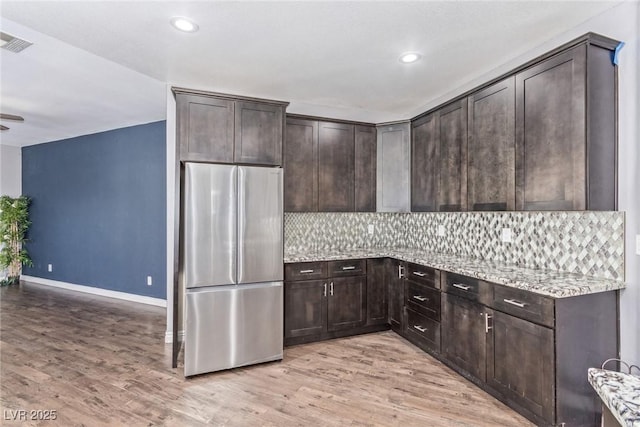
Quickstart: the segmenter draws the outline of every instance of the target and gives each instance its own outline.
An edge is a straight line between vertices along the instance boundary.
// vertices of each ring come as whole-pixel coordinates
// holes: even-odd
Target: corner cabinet
[[[611,61],[611,51],[618,43],[593,36],[585,43],[580,44],[526,69],[516,75],[516,210],[616,210],[616,68]]]
[[[288,103],[276,101],[260,100],[178,88],[172,88],[176,98],[177,120],[178,156],[180,161],[190,161],[265,165],[278,166],[282,164],[282,146],[285,110]]]
[[[376,199],[378,212],[410,212],[410,136],[411,130],[410,121],[394,123],[377,126],[377,195]]]
[[[375,210],[375,152],[376,148],[375,128],[371,125],[315,119],[310,117],[289,115],[286,121],[286,135],[284,147],[284,208],[286,212],[358,212]]]

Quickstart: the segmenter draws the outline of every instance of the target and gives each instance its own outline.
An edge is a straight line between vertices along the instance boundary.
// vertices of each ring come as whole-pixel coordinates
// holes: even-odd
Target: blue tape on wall
[[[616,47],[613,53],[612,59],[612,63],[617,66],[618,64],[618,56],[620,51],[625,45],[625,43],[624,42],[620,42]]]

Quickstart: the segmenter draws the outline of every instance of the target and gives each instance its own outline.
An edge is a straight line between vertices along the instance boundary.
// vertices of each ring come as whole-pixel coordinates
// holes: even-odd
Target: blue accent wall
[[[166,299],[166,129],[165,121],[151,123],[22,148],[22,193],[31,198],[30,217],[32,224],[28,233],[29,241],[26,246],[35,266],[23,268],[23,274],[76,284]],[[153,286],[147,286],[147,276],[153,276]],[[47,272],[48,263],[53,265],[53,272]]]

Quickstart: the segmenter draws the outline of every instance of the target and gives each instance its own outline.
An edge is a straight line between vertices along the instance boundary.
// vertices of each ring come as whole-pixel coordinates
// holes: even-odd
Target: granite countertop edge
[[[623,281],[586,276],[580,274],[528,268],[446,254],[435,253],[416,249],[399,249],[369,248],[367,249],[333,250],[310,252],[286,253],[284,259],[285,263],[289,263],[389,257],[445,271],[464,275],[554,298],[562,298],[622,289],[626,286]]]
[[[588,369],[588,381],[614,416],[622,426],[640,427],[640,377],[630,374],[602,369],[594,368]]]

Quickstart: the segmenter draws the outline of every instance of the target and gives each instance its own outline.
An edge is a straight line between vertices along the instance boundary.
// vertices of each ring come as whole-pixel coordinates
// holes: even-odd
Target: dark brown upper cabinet
[[[616,44],[606,47],[591,43],[591,39],[587,41],[516,74],[516,210],[616,210],[616,88],[616,68],[611,62],[611,50]]]
[[[467,169],[468,178],[467,191],[468,209],[474,211],[495,211],[514,210],[515,206],[515,77],[510,77],[485,89],[470,95],[468,99],[468,146]]]
[[[237,101],[235,107],[235,147],[234,162],[239,163],[274,165],[282,165],[282,151],[283,129],[284,110],[282,106],[243,101]]]
[[[250,164],[278,166],[282,164],[282,145],[285,109],[288,103],[276,101],[258,100],[177,88],[173,88],[176,99],[177,121],[177,133],[180,161],[188,161]]]
[[[284,182],[285,212],[360,212],[375,211],[376,199],[376,131],[373,125],[359,124],[325,120],[317,120],[303,116],[287,116],[284,155]]]
[[[355,211],[360,212],[376,212],[376,152],[377,148],[376,135],[376,128],[372,126],[367,126],[357,125],[355,128],[355,168],[354,172],[355,176]]]
[[[178,93],[176,97],[177,121],[177,129],[180,159],[184,161],[206,161],[226,163],[232,163],[234,155],[234,110],[235,104],[232,100]]]
[[[439,114],[435,112],[412,122],[411,167],[411,211],[415,212],[426,211],[438,211],[439,166],[439,152],[440,148],[439,139]]]
[[[438,110],[439,118],[439,164],[438,211],[466,211],[467,203],[466,197],[467,187],[467,100],[463,99],[450,104]]]
[[[354,158],[355,154],[354,135],[354,125],[350,124],[327,122],[319,122],[318,129],[318,210],[322,212],[345,212],[354,211]]]
[[[287,118],[286,125],[286,133],[284,155],[284,210],[290,212],[314,212],[318,210],[318,122],[316,121],[291,118]]]

